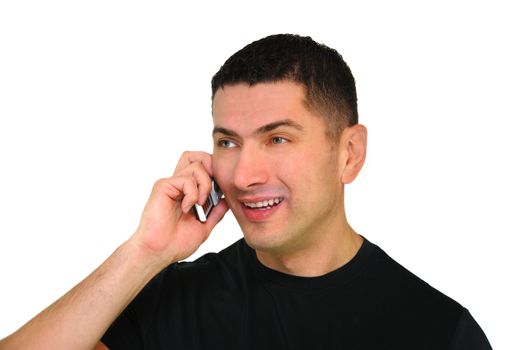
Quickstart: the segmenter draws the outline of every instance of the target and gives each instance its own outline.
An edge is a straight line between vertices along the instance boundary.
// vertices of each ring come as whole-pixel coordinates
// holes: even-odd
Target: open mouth
[[[243,206],[249,209],[260,210],[267,210],[277,206],[283,201],[283,198],[277,197],[279,198],[275,198],[267,200],[255,202],[242,202]]]

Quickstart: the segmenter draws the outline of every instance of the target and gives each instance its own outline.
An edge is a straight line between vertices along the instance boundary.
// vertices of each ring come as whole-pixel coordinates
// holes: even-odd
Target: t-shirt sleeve
[[[449,350],[493,350],[484,332],[467,309],[464,309],[455,331],[451,345],[450,344]]]
[[[139,326],[137,322],[136,313],[131,303],[113,323],[105,333],[101,340],[110,350],[125,349],[143,349]]]
[[[161,272],[150,281],[111,325],[103,336],[101,340],[110,350],[127,349],[125,350],[143,349],[148,330],[157,322],[161,321],[157,319],[157,311],[165,295],[166,283],[172,282],[174,265]]]

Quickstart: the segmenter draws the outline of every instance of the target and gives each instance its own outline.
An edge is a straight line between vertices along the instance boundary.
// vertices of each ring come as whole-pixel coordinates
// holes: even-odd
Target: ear
[[[339,156],[340,154],[340,163],[341,175],[340,179],[343,184],[349,184],[354,180],[363,166],[366,157],[367,141],[367,131],[366,127],[360,124],[358,124],[345,128],[340,137],[340,141],[339,145],[340,149]]]

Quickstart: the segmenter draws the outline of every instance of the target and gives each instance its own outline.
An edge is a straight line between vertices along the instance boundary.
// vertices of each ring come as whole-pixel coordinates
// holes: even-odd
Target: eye
[[[223,140],[219,140],[217,143],[219,147],[224,148],[233,148],[237,146],[235,143],[230,140],[225,139]]]
[[[282,137],[276,136],[277,137],[272,137],[271,142],[274,144],[280,144],[287,143],[288,141],[288,140]]]

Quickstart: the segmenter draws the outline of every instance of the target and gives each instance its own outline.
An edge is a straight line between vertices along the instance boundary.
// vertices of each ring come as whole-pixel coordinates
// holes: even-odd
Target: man
[[[212,80],[214,153],[186,152],[182,156],[172,177],[158,180],[144,209],[138,229],[111,257],[75,288],[0,344],[1,349],[233,349],[491,349],[487,339],[466,309],[417,278],[352,229],[346,218],[344,208],[344,186],[355,179],[365,160],[367,130],[358,121],[356,92],[351,71],[337,52],[308,38],[290,35],[275,35],[253,42],[229,58]],[[190,256],[204,241],[230,207],[239,223],[245,238],[216,254],[208,254],[192,263],[180,262]],[[212,212],[205,223],[198,222],[192,210],[195,204],[204,204],[211,188],[211,176],[218,183],[225,197]]]

